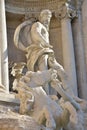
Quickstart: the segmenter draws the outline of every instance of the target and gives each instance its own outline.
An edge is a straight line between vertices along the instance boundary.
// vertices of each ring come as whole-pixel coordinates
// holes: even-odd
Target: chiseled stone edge
[[[2,101],[3,102],[10,103],[14,104],[19,105],[20,101],[17,99],[16,98],[14,94],[1,93],[0,94],[0,105]]]

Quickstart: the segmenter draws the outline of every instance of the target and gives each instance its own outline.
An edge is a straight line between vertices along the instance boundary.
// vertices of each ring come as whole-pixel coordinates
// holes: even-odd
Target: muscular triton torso
[[[31,28],[31,35],[32,43],[39,44],[43,44],[41,45],[47,44],[45,45],[49,44],[49,34],[45,26],[39,22],[37,22],[33,24]]]

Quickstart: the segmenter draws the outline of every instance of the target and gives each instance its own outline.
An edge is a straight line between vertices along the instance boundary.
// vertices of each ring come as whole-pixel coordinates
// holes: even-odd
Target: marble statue
[[[79,107],[71,97],[65,92],[64,91],[61,86],[60,83],[57,78],[56,71],[52,69],[48,70],[35,72],[29,71],[23,76],[20,79],[15,85],[14,88],[15,89],[18,91],[18,95],[20,100],[20,114],[27,114],[35,119],[38,124],[46,126],[46,130],[61,130],[61,128],[64,128],[70,122],[75,128],[73,129],[78,130],[76,129],[79,122],[78,121],[78,115],[80,112],[81,111]],[[51,82],[52,86],[52,87],[56,87],[58,88],[57,90],[60,94],[62,96],[61,100],[56,101],[51,99],[46,93],[43,89],[43,88],[47,82]],[[83,129],[83,126],[80,121],[80,124]],[[81,130],[83,130],[82,128]]]
[[[52,16],[52,14],[50,10],[43,10],[40,14],[39,19],[40,20],[36,22],[33,20],[34,21],[29,20],[25,21],[17,27],[17,28],[14,35],[14,43],[18,49],[19,49],[25,52],[27,60],[27,67],[29,71],[36,71],[41,70],[39,71],[46,70],[49,68],[52,68],[57,69],[58,75],[61,79],[65,90],[71,94],[72,96],[73,94],[73,93],[69,84],[68,78],[66,73],[65,72],[64,68],[57,62],[54,55],[54,52],[51,45],[50,46],[49,35],[49,28],[50,20]],[[28,44],[27,43],[27,47],[23,45],[26,43],[24,42],[23,41],[21,37],[21,31],[22,33],[24,29],[24,35],[26,34],[27,37],[26,40]],[[49,94],[49,86],[47,83],[45,87],[44,87],[46,92]],[[22,36],[23,38],[23,33]],[[55,63],[56,62],[56,65]]]
[[[11,73],[16,79],[20,79],[23,75],[22,70],[23,72],[23,69],[26,64],[23,62],[18,62],[20,63],[15,63],[13,64]]]
[[[63,67],[56,61],[52,47],[50,44],[49,37],[49,28],[50,20],[52,16],[52,14],[50,10],[44,10],[40,13],[39,20],[40,21],[30,20],[24,21],[23,23],[18,26],[15,32],[14,37],[14,43],[18,49],[19,49],[25,52],[26,57],[27,61],[27,67],[28,71],[23,75],[21,74],[24,64],[23,65],[23,66],[18,66],[19,71],[15,71],[13,67],[13,72],[16,76],[16,78],[13,83],[13,89],[18,91],[18,97],[20,100],[20,106],[19,113],[22,114],[26,114],[30,116],[36,120],[39,124],[44,126],[44,130],[62,130],[62,128],[66,129],[67,130],[71,130],[71,128],[75,130],[84,130],[83,126],[83,122],[82,120],[84,119],[83,114],[83,110],[85,111],[87,108],[87,104],[85,101],[74,96],[72,89],[70,85],[70,81],[69,81],[66,73]],[[56,92],[60,94],[61,98],[59,100],[56,95],[54,96],[49,96],[49,89],[54,88]],[[57,78],[60,77],[61,81]],[[85,104],[85,107],[83,107],[83,104]]]

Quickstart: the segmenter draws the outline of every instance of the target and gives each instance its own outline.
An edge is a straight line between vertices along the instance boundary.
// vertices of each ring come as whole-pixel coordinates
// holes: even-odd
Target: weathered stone
[[[0,26],[0,36],[1,44],[0,51],[2,59],[0,57],[0,80],[1,84],[0,89],[0,115],[4,116],[0,121],[0,130],[20,130],[35,129],[34,125],[37,126],[36,129],[41,130],[41,127],[36,123],[28,119],[21,121],[14,119],[14,125],[11,121],[10,127],[8,126],[9,118],[5,115],[11,115],[8,117],[16,115],[18,120],[20,115],[17,116],[18,111],[21,109],[20,113],[25,114],[29,110],[30,113],[37,114],[39,115],[40,109],[35,113],[32,108],[36,103],[39,107],[41,103],[42,105],[41,117],[43,120],[43,110],[45,115],[52,115],[56,116],[53,112],[51,108],[55,107],[55,105],[50,105],[47,101],[51,100],[51,102],[56,104],[58,100],[57,109],[61,109],[64,114],[60,117],[64,120],[60,121],[64,124],[58,123],[62,126],[68,122],[69,120],[69,124],[65,130],[74,130],[72,129],[79,130],[87,129],[86,123],[87,103],[86,101],[75,96],[74,93],[78,93],[80,97],[86,98],[86,83],[87,85],[86,78],[87,78],[86,73],[86,69],[85,63],[86,59],[86,47],[87,49],[86,40],[86,35],[87,31],[86,26],[86,11],[86,0],[71,0],[65,1],[67,0],[43,0],[45,1],[39,0],[30,0],[26,1],[22,0],[7,0],[4,6],[6,5],[7,27],[8,39],[9,57],[9,61],[16,62],[16,67],[13,67],[13,75],[14,73],[16,78],[13,85],[16,86],[18,82],[20,89],[16,88],[19,93],[14,95],[12,94],[7,94],[6,90],[8,82],[8,64],[2,55],[7,53],[3,53],[4,51],[7,52],[6,47],[7,49],[7,44],[3,44],[7,42],[6,35],[6,26]],[[20,30],[18,35],[15,36],[19,38],[18,42],[20,42],[20,38],[22,38],[21,43],[23,42],[25,46],[20,46],[23,50],[27,52],[26,54],[28,70],[34,71],[35,72],[22,73],[22,66],[18,66],[19,62],[26,62],[24,53],[16,49],[13,44],[13,37],[15,28],[19,25]],[[43,35],[45,38],[44,40],[50,41],[50,44],[44,48],[45,42],[41,39],[41,43],[37,48],[37,39],[39,38],[37,35],[37,31],[33,29],[33,26],[31,27],[28,26],[28,23],[35,25],[37,22],[42,26],[44,22],[43,30],[46,31],[47,38],[42,30],[40,34],[40,27],[39,29],[39,33],[42,39]],[[49,30],[47,22],[39,21],[38,18],[40,11],[46,8],[52,10],[52,17],[51,21],[50,30]],[[55,88],[55,95],[50,97],[45,93],[43,89],[36,88],[31,92],[30,86],[33,87],[38,87],[37,83],[38,84],[45,88],[46,92],[52,94],[54,90],[49,87]],[[50,71],[49,68],[56,69],[55,75],[52,69],[51,71],[54,76],[51,75],[39,77],[42,75],[36,76],[40,73],[43,73],[43,70]],[[0,25],[4,25],[5,19],[5,8],[3,8],[3,14],[2,12],[2,8],[0,8],[1,15]],[[53,130],[52,125],[55,129],[55,124],[53,120],[49,121],[49,119],[46,126],[51,126],[51,128],[42,128],[43,130]],[[60,100],[56,96],[57,92],[64,98]],[[45,80],[49,78],[49,82],[48,80],[44,86],[41,78]],[[48,106],[44,111],[43,109],[43,103]],[[58,16],[57,15],[58,19],[55,17],[54,12],[57,12]],[[30,85],[27,90],[26,86],[28,86],[30,82],[31,78],[31,85]],[[31,42],[30,39],[29,30],[31,30]],[[80,104],[80,111],[76,110]],[[16,98],[19,94],[20,101]],[[44,97],[48,97],[46,101],[44,101]],[[6,121],[3,125],[2,121],[6,119]],[[76,66],[76,70],[77,74],[75,74],[75,64]],[[77,88],[76,84],[75,78],[77,78]],[[50,45],[53,45],[54,51],[53,50]],[[70,45],[74,45],[73,50]],[[48,29],[50,32],[50,38],[49,40],[49,34]],[[71,80],[71,84],[70,86],[69,77]],[[36,38],[33,36],[36,32]],[[60,62],[64,67],[64,68],[59,64]],[[71,88],[75,89],[73,94],[73,92]],[[81,11],[82,13],[82,22],[81,19]],[[36,44],[28,44],[32,42]],[[10,119],[12,120],[15,118],[13,117]],[[26,103],[30,100],[29,104]],[[0,3],[0,7],[3,5]],[[21,26],[25,24],[25,27]],[[75,57],[75,60],[71,60]],[[10,75],[10,81],[12,78]],[[26,114],[24,118],[27,118]],[[24,123],[28,121],[28,124]],[[79,123],[74,124],[78,121]],[[28,20],[28,22],[23,20]],[[32,21],[36,23],[33,24]],[[42,72],[37,72],[39,70]],[[32,76],[30,78],[27,76]],[[19,81],[21,77],[21,82]],[[19,110],[19,105],[21,106]],[[12,85],[9,86],[12,88]],[[74,19],[76,16],[76,20]],[[51,76],[51,80],[49,77]],[[34,110],[36,111],[36,107]],[[78,22],[77,25],[76,21]],[[29,47],[26,49],[24,48]],[[54,53],[55,51],[55,57]],[[21,76],[24,75],[24,77]],[[85,128],[82,127],[85,126]],[[82,4],[82,9],[81,7]],[[83,33],[82,31],[83,28]],[[64,52],[65,49],[65,54]],[[56,55],[56,60],[55,58]],[[40,122],[41,124],[41,119]],[[36,120],[36,116],[35,117]]]

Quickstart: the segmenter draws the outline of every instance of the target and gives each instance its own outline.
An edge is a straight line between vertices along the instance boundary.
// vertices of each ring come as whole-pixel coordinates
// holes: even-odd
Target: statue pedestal
[[[0,93],[0,130],[40,130],[42,129],[42,125],[41,127],[38,123],[36,123],[34,119],[28,115],[21,115],[18,113],[19,109],[19,103],[20,103],[18,99],[16,99],[15,95],[12,94]]]
[[[18,99],[17,100],[14,94],[2,93],[0,91],[0,104],[6,104],[4,105],[8,104],[12,106],[13,105],[19,105],[19,103],[20,103]]]

